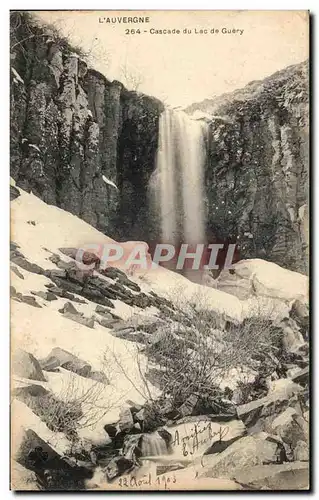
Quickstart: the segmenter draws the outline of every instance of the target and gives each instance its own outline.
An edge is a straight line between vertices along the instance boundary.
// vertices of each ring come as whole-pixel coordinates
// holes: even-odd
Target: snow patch
[[[102,178],[105,183],[113,187],[117,190],[118,190],[118,188],[114,182],[107,178],[103,175],[102,174]]]
[[[14,82],[17,83],[19,82],[20,83],[24,84],[24,81],[17,71],[16,71],[14,67],[11,67],[11,70],[14,76]]]

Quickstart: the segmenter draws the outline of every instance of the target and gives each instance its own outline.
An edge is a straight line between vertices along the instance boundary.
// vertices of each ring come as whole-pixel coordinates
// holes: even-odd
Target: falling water
[[[143,457],[152,456],[156,456],[165,455],[168,453],[167,446],[164,439],[156,432],[150,434],[144,434],[142,438],[141,449]]]
[[[125,439],[123,450],[123,454],[127,459],[133,460],[136,455],[137,449],[139,449],[139,455],[137,456],[146,457],[166,455],[168,451],[167,445],[164,438],[156,431],[149,434],[138,434],[128,435]]]
[[[207,135],[207,124],[199,120],[194,120],[185,113],[167,109],[161,115],[159,127],[159,143],[157,159],[157,175],[159,176],[158,199],[160,205],[162,241],[166,243],[178,244],[183,243],[193,244],[204,243],[205,237],[204,197],[203,184],[203,169],[206,156],[205,139]]]

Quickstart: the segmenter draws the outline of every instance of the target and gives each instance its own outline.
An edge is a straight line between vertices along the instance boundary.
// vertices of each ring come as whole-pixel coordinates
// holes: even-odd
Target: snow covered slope
[[[72,320],[58,311],[68,302],[62,297],[49,301],[36,295],[37,308],[20,300],[11,300],[12,349],[19,347],[31,353],[38,359],[44,359],[54,347],[59,347],[90,363],[94,370],[106,372],[111,383],[100,387],[99,402],[102,418],[94,429],[83,429],[83,436],[92,439],[103,435],[103,425],[118,418],[119,410],[128,399],[142,403],[146,396],[143,372],[146,362],[141,355],[137,364],[135,344],[113,335],[110,329],[95,320],[93,328]],[[184,277],[161,267],[150,271],[136,271],[133,279],[146,294],[152,291],[180,305],[188,301],[195,302],[198,306],[223,314],[234,321],[240,321],[251,314],[262,304],[265,312],[270,303],[272,312],[274,304],[282,317],[288,314],[288,303],[294,298],[307,295],[307,284],[304,276],[283,269],[270,263],[258,260],[242,261],[236,265],[236,274],[249,278],[253,273],[258,293],[245,300],[219,290],[191,282]],[[54,206],[49,206],[33,195],[21,191],[21,195],[11,203],[11,239],[28,261],[46,269],[57,270],[57,266],[48,258],[54,253],[66,257],[58,249],[64,247],[79,248],[87,244],[115,243],[112,239],[104,235],[79,218]],[[11,283],[17,294],[29,295],[33,292],[47,292],[51,281],[46,275],[33,273],[12,265]],[[45,372],[47,389],[60,396],[70,384],[80,393],[96,386],[96,381],[62,370],[58,373]],[[138,316],[145,319],[156,316],[156,307],[137,308],[118,300],[113,300],[113,313],[124,320]],[[96,303],[88,299],[83,303],[75,303],[76,309],[84,318],[95,318]]]

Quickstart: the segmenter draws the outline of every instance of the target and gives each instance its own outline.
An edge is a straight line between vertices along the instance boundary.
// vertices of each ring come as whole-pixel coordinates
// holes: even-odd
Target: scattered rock
[[[32,354],[19,348],[14,351],[12,358],[12,370],[14,374],[24,378],[41,381],[46,381],[39,362]]]
[[[33,296],[23,295],[20,294],[19,299],[19,301],[23,302],[34,307],[41,308],[41,305],[37,303],[36,299]]]
[[[50,301],[57,300],[57,298],[54,293],[50,292],[36,291],[38,292],[32,291],[31,292],[32,294],[41,298],[47,301]]]
[[[130,409],[128,408],[122,408],[119,415],[119,427],[121,431],[129,431],[133,428],[134,422],[133,417]]]
[[[134,414],[134,420],[136,420],[138,422],[142,423],[142,425],[144,425],[145,417],[145,411],[143,407],[141,410]]]
[[[52,349],[49,355],[44,360],[40,360],[40,365],[43,370],[50,371],[56,370],[56,368],[61,367],[78,374],[84,377],[89,377],[91,370],[91,366],[86,362],[69,352],[58,347]]]
[[[100,305],[97,305],[95,309],[96,313],[103,315],[105,318],[109,319],[113,319],[113,317],[111,313],[105,308]]]
[[[302,416],[297,413],[297,411],[292,408],[288,408],[272,421],[271,428],[272,432],[278,434],[286,444],[288,444],[293,450],[296,446],[298,441],[308,441],[309,429],[308,423],[304,419]]]
[[[186,416],[195,414],[194,413],[194,409],[195,411],[199,398],[200,397],[196,394],[191,394],[186,400],[178,409],[179,414],[183,417]]]
[[[118,324],[118,320],[114,319],[111,319],[107,320],[103,318],[102,319],[98,318],[97,321],[100,325],[106,328],[112,328],[116,325]]]
[[[109,297],[108,297],[98,289],[93,286],[91,286],[86,283],[84,288],[79,294],[85,297],[89,300],[108,307],[113,308],[114,308],[114,304],[111,301]],[[111,298],[114,299],[117,297],[113,294],[111,294]]]
[[[70,302],[66,302],[63,307],[64,308],[59,309],[59,312],[63,314],[68,313],[75,315],[83,315],[83,313],[78,312],[74,306]]]
[[[246,467],[241,470],[237,471],[233,474],[233,478],[239,483],[245,487],[250,487],[259,490],[270,490],[274,491],[279,490],[305,490],[309,488],[309,466],[304,462],[294,462],[275,465],[257,465]]]
[[[10,201],[12,201],[19,197],[21,194],[17,187],[12,185],[10,185]]]
[[[84,253],[81,249],[73,248],[59,248],[59,251],[65,255],[76,260],[80,258],[83,264],[88,265],[95,264],[93,263],[99,264],[100,262],[100,258],[95,254],[91,252],[85,251]]]
[[[13,266],[11,266],[11,269],[19,278],[24,280],[24,275],[19,271],[17,267]]]
[[[86,318],[81,315],[83,313],[72,314],[74,313],[70,313],[66,312],[68,313],[64,313],[64,317],[85,326],[89,328],[94,328],[94,318]]]
[[[87,304],[87,302],[83,299],[76,297],[71,293],[56,286],[52,283],[53,284],[47,284],[45,285],[54,295],[79,303]]]
[[[134,467],[134,462],[122,456],[118,456],[118,457],[113,458],[109,463],[105,469],[105,473],[108,480],[111,481],[117,477],[130,470]]]
[[[293,452],[293,457],[295,461],[309,461],[309,448],[308,444],[304,441],[299,440],[301,441],[298,441]]]
[[[13,459],[11,466],[11,489],[15,491],[27,491],[25,490],[34,491],[43,490],[40,485],[37,477],[35,472],[28,469],[24,467],[14,460]]]
[[[101,383],[106,385],[109,384],[109,381],[107,377],[103,372],[99,371],[92,371],[90,374],[90,378]]]
[[[75,262],[71,261],[72,262],[66,262],[61,259],[57,254],[54,254],[48,258],[54,264],[60,269],[63,270],[67,270],[72,269],[76,266]]]
[[[13,395],[28,406],[29,406],[29,402],[30,398],[38,398],[49,395],[49,391],[46,390],[42,385],[32,384],[27,384],[29,385],[25,385],[19,386],[13,389]]]
[[[290,316],[294,319],[300,328],[303,336],[305,340],[309,340],[309,309],[307,305],[303,302],[297,299],[298,300],[295,300],[293,304],[290,312]]]
[[[284,348],[288,351],[296,352],[298,349],[304,345],[304,339],[296,322],[290,318],[282,321],[280,324],[283,334],[283,344]]]
[[[116,425],[110,424],[106,424],[104,427],[105,432],[107,432],[107,433],[111,439],[115,437],[118,431]]]
[[[281,463],[285,460],[283,445],[264,432],[253,436],[246,436],[239,439],[233,443],[225,450],[220,453],[212,455],[204,455],[202,462],[204,470],[200,477],[233,478],[245,467],[249,468],[258,465]]]
[[[237,406],[237,413],[239,418],[244,422],[246,426],[252,426],[258,421],[260,422],[267,417],[271,416],[273,418],[290,405],[290,400],[291,394],[287,393],[286,389],[283,391],[276,391],[272,392],[265,397],[245,404]],[[302,388],[299,389],[302,391]]]
[[[48,462],[54,463],[62,466],[62,457],[32,429],[24,429],[23,434],[20,439],[21,439],[19,448],[16,450],[14,459],[23,466],[35,470],[45,470],[48,466]]]
[[[294,382],[303,386],[309,385],[309,366],[308,366],[303,369],[298,371],[292,378],[293,382]]]
[[[19,255],[13,255],[15,256],[11,256],[11,260],[17,265],[23,269],[29,272],[37,274],[45,274],[45,273],[44,269],[37,265],[29,262],[28,260],[23,257]]]

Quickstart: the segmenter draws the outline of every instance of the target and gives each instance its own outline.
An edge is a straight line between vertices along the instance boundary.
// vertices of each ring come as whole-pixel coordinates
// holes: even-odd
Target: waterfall
[[[130,460],[134,460],[138,454],[139,457],[159,456],[168,454],[167,444],[164,438],[156,431],[149,434],[135,434],[126,436],[123,447],[123,455]]]
[[[168,453],[167,446],[164,439],[156,432],[150,434],[144,434],[142,438],[141,449],[142,453],[142,457],[166,455]]]
[[[166,109],[160,117],[159,130],[159,141],[156,172],[158,177],[157,188],[157,200],[161,218],[161,238],[163,243],[179,244],[186,243],[193,245],[199,243],[205,243],[205,225],[203,175],[203,171],[206,155],[206,140],[208,127],[205,122],[191,119],[185,112]]]

